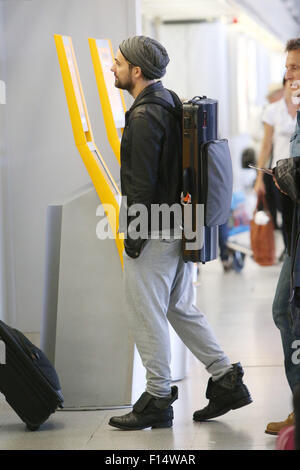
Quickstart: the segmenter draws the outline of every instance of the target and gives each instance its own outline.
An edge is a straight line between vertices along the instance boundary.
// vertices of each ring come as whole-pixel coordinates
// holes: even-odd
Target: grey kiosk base
[[[96,235],[96,229],[99,219],[95,213],[101,204],[93,185],[89,185],[63,201],[49,206],[47,215],[46,268],[43,314],[41,332],[41,347],[57,370],[61,383],[65,399],[65,409],[100,409],[131,406],[145,389],[145,371],[133,342],[127,325],[122,278],[122,270],[117,248],[114,239],[99,240]],[[185,378],[187,349],[170,326],[172,357],[171,368],[173,381]]]

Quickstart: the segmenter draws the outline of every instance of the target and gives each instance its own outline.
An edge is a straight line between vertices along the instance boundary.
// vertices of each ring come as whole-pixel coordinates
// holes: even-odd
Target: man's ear
[[[137,79],[141,77],[142,77],[142,72],[140,67],[139,66],[135,66],[134,69],[134,77]]]

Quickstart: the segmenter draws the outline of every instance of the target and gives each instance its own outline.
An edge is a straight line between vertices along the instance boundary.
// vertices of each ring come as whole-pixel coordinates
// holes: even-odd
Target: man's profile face
[[[132,70],[129,64],[120,51],[118,50],[116,55],[115,62],[111,69],[115,76],[115,86],[118,88],[123,89],[128,91],[132,90],[133,86],[132,75]]]
[[[293,50],[289,51],[287,56],[286,63],[286,72],[285,76],[287,80],[290,87],[291,87],[292,83],[297,80],[300,80],[300,49],[296,49],[298,50]]]

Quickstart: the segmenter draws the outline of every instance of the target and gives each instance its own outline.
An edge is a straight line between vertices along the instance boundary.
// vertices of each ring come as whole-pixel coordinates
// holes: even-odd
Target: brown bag
[[[266,202],[264,195],[263,197],[258,197],[257,204],[256,208],[253,215],[253,218],[250,223],[250,230],[251,246],[253,253],[253,258],[259,265],[266,266],[270,266],[275,264],[275,248],[274,227],[273,223],[272,218],[268,210]],[[262,206],[264,211],[270,218],[269,222],[265,225],[258,225],[254,220],[256,214],[260,206]]]

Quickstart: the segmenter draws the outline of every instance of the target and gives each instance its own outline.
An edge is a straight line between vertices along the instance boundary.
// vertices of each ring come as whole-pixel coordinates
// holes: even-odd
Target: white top
[[[288,112],[287,106],[284,97],[276,102],[267,105],[263,113],[262,119],[264,123],[271,125],[274,129],[273,140],[273,154],[272,167],[275,167],[278,160],[285,158],[289,158],[290,136],[294,133],[297,120],[296,115],[294,119],[292,117]]]

